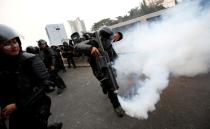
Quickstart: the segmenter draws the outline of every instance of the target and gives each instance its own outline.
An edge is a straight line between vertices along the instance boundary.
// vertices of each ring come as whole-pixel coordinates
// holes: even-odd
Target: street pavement
[[[49,122],[51,123],[55,121],[63,121],[63,129],[210,129],[210,74],[201,75],[194,77],[171,77],[170,79],[169,86],[162,92],[160,101],[156,105],[156,110],[150,113],[148,119],[143,120],[126,116],[122,118],[117,117],[107,96],[103,94],[98,82],[93,76],[91,68],[87,66],[83,67],[79,67],[75,69],[71,69],[67,68],[67,73],[60,73],[65,82],[67,87],[63,93],[59,95],[56,94],[56,91],[49,94],[52,99],[52,114],[50,117]]]

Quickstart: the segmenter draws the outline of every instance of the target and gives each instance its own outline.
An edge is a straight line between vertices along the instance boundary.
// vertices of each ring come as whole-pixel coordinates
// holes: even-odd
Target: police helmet
[[[109,37],[113,36],[113,30],[112,32],[111,28],[107,27],[104,27],[99,30],[99,35],[105,38],[111,38]]]
[[[80,37],[79,33],[77,32],[73,32],[75,33],[71,34],[71,39],[73,40],[81,38]]]
[[[29,46],[27,47],[26,48],[26,52],[31,53],[33,53],[34,55],[35,51],[35,48],[33,46]]]
[[[21,42],[19,36],[19,35],[16,31],[9,27],[5,25],[1,24],[0,25],[0,43],[6,42],[12,39],[16,38],[17,42],[18,42],[20,47],[21,47]]]
[[[48,43],[43,39],[41,39],[37,41],[38,43],[38,45],[43,45]]]
[[[63,46],[68,46],[68,44],[65,40],[63,43]]]

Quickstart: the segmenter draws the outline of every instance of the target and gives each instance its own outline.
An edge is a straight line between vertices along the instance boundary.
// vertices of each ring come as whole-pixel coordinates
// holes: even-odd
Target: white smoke
[[[141,119],[148,119],[148,112],[155,110],[155,104],[159,101],[161,92],[168,86],[169,78],[170,75],[177,76],[193,76],[208,72],[210,68],[210,13],[210,9],[203,9],[199,6],[199,2],[189,1],[188,2],[180,4],[168,10],[162,16],[162,20],[158,22],[154,22],[150,24],[143,23],[133,28],[128,32],[124,33],[124,39],[115,47],[117,51],[121,53],[118,60],[114,63],[117,70],[117,79],[122,91],[119,97],[122,106],[128,115],[134,117]]]

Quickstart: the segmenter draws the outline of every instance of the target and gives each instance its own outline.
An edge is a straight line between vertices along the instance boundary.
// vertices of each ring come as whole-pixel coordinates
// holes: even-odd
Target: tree
[[[160,0],[155,3],[151,2],[151,4],[150,2],[148,6],[145,1],[146,0],[143,0],[143,1],[140,6],[140,10],[141,16],[151,13],[164,9],[166,9],[162,6],[162,2],[164,1]]]
[[[120,16],[116,17],[117,21],[122,22],[123,22],[123,18],[125,18],[123,16]]]
[[[147,6],[146,2],[144,1],[146,0],[143,0],[143,1],[140,6],[140,12],[141,16],[147,14],[151,12],[150,10],[152,9],[148,7],[150,6]]]
[[[93,32],[94,31],[99,29],[99,28],[103,26],[107,26],[112,25],[113,20],[109,19],[111,18],[105,18],[107,19],[103,19],[96,23],[95,22],[93,26],[92,27]]]
[[[96,23],[94,23],[93,27],[92,25],[92,30],[94,31],[99,29],[100,27],[104,26],[108,26],[116,24],[122,22],[130,20],[147,14],[155,12],[160,10],[165,9],[162,5],[163,0],[160,0],[154,3],[155,2],[151,2],[151,3],[147,5],[145,1],[145,0],[142,1],[144,2],[140,3],[140,6],[138,7],[133,8],[129,11],[128,12],[129,15],[121,16],[116,17],[117,20],[112,20],[109,18],[103,19]]]
[[[132,9],[127,13],[129,13],[129,17],[132,19],[138,17],[140,12],[139,13],[139,9],[140,8],[136,7]]]

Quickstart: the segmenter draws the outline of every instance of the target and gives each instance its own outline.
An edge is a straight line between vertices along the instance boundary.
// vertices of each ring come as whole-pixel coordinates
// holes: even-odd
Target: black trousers
[[[65,88],[66,87],[65,83],[56,70],[52,70],[54,71],[50,71],[50,79],[53,83],[54,82],[55,85],[59,88]]]
[[[103,90],[106,90],[108,94],[109,99],[110,99],[111,104],[112,102],[113,108],[117,108],[117,107],[121,106],[116,93],[114,93],[114,92],[111,81],[107,79],[102,81],[101,82],[101,88],[102,86]]]
[[[68,56],[67,59],[68,66],[69,66],[70,68],[72,63],[73,67],[76,67],[75,62],[73,58],[73,54],[72,54]]]

